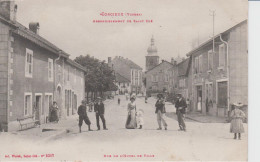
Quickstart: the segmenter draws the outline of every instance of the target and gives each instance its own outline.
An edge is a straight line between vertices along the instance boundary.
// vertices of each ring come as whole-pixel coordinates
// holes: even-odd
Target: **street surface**
[[[247,123],[244,125],[246,133],[242,134],[242,140],[233,140],[233,134],[229,133],[229,123],[200,123],[186,119],[187,132],[178,131],[178,124],[176,120],[175,109],[173,105],[169,104],[166,105],[168,130],[156,130],[158,126],[154,107],[155,99],[149,97],[148,104],[144,103],[144,98],[136,98],[137,109],[144,109],[144,124],[143,129],[125,129],[125,125],[127,113],[127,102],[124,96],[121,96],[121,105],[117,104],[118,95],[114,100],[105,101],[105,115],[108,130],[103,130],[101,120],[101,130],[97,131],[95,115],[94,112],[89,112],[88,115],[92,123],[91,128],[95,131],[87,132],[87,126],[83,122],[82,133],[78,133],[77,116],[74,117],[66,128],[69,132],[61,135],[50,141],[39,142],[39,138],[32,137],[28,138],[13,134],[4,135],[0,136],[2,142],[6,148],[0,148],[0,159],[7,160],[2,157],[11,152],[18,154],[38,154],[43,153],[50,154],[54,154],[54,157],[40,159],[45,160],[65,159],[68,160],[150,160],[172,160],[176,161],[181,160],[201,160],[206,161],[211,160],[218,161],[223,160],[227,161],[236,160],[247,161]],[[138,157],[140,155],[143,157]]]

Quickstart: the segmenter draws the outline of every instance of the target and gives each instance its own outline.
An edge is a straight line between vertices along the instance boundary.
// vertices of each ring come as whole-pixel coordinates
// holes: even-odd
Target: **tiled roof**
[[[116,57],[113,59],[117,59],[123,62],[129,66],[130,68],[135,69],[142,70],[142,68],[138,65],[132,61],[132,60],[121,57]]]
[[[190,61],[192,59],[188,58],[186,59],[178,64],[177,63],[178,71],[178,75],[181,76],[187,75],[188,73]]]
[[[52,51],[50,52],[59,53],[60,51],[63,53],[61,53],[64,57],[68,57],[69,55],[64,52],[59,48],[53,44],[37,34],[27,28],[21,24],[17,22],[14,24],[18,27],[16,31],[15,29],[13,32],[25,38],[42,47],[46,49]]]
[[[116,77],[116,81],[122,83],[128,83],[129,82],[130,84],[130,80],[129,80],[123,76],[118,73],[115,74]]]
[[[67,58],[67,62],[72,65],[84,71],[85,73],[86,69],[87,68],[85,68],[79,64],[68,58],[69,56],[70,55],[66,53],[56,46],[39,35],[35,33],[18,22],[17,21],[15,22],[9,21],[4,18],[0,16],[0,20],[11,26],[12,26],[13,30],[12,29],[13,33],[14,33],[24,38],[29,40],[38,45],[54,53],[59,55],[60,53],[63,57]]]
[[[6,23],[10,26],[12,26],[12,32],[24,38],[29,40],[34,43],[52,52],[59,55],[60,54],[64,57],[69,57],[69,54],[66,53],[56,46],[39,35],[30,30],[18,22],[14,22],[7,20],[4,18],[0,16],[0,20]]]
[[[154,69],[164,63],[167,63],[173,66],[175,66],[173,64],[165,60],[163,61],[159,64],[150,69],[145,72],[146,73]],[[167,68],[167,70],[168,70],[168,69]]]
[[[67,59],[67,62],[71,65],[78,68],[79,69],[80,69],[85,72],[87,71],[87,69],[81,65],[70,59]]]

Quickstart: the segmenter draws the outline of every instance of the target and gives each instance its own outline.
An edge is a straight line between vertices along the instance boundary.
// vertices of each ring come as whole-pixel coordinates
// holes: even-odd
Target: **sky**
[[[105,60],[109,57],[121,56],[130,59],[145,69],[145,59],[152,35],[153,35],[160,59],[169,60],[178,56],[183,57],[197,45],[209,40],[213,33],[213,17],[209,14],[215,9],[215,34],[220,33],[248,18],[248,4],[247,0],[155,0],[15,0],[18,6],[17,17],[17,21],[27,27],[30,22],[40,22],[40,28],[39,34],[69,54],[71,59],[73,59],[78,56],[88,54],[101,60]],[[93,23],[93,20],[153,20],[153,23]],[[108,13],[138,13],[143,16],[100,16],[101,12]]]

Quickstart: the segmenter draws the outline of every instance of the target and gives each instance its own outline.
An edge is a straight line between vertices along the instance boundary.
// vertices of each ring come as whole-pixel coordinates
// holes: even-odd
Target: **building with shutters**
[[[17,122],[17,118],[26,118],[24,117],[32,116],[42,124],[46,123],[48,121],[50,104],[55,100],[57,102],[60,109],[60,117],[64,118],[75,113],[77,105],[79,105],[81,100],[84,99],[85,81],[84,74],[86,70],[75,62],[69,59],[69,55],[50,42],[39,35],[40,23],[30,23],[28,28],[16,21],[16,13],[17,7],[14,3],[14,1],[8,1],[2,0],[0,3],[0,129],[6,131],[19,130],[19,123]]]
[[[127,87],[127,92],[125,88],[124,92],[139,94],[139,93],[143,93],[143,75],[142,68],[131,60],[127,58],[123,58],[122,56],[117,56],[112,59],[110,56],[108,59],[108,65],[114,70],[117,77],[116,79],[123,80],[127,84],[126,80],[130,81],[130,83]],[[124,78],[126,79],[121,79]]]
[[[221,116],[227,116],[231,110],[231,104],[235,102],[240,102],[248,106],[248,51],[247,42],[248,44],[247,35],[247,20],[246,20],[215,36],[215,42],[214,47],[212,39],[207,41],[188,53],[187,56],[191,58],[191,74],[190,72],[192,83],[192,104],[193,110],[206,114]]]

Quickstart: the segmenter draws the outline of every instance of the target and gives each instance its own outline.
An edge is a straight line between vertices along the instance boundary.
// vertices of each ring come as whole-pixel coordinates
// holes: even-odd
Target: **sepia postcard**
[[[56,161],[60,160],[73,161],[248,161],[248,0],[86,0],[0,0],[0,161]]]

